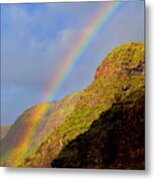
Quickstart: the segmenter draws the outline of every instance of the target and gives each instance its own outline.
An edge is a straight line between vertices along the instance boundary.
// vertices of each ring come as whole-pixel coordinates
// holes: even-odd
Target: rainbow
[[[57,76],[55,76],[47,83],[46,96],[44,99],[46,101],[52,101],[60,88],[63,84],[66,79],[73,68],[75,64],[76,64],[80,57],[87,47],[91,42],[94,38],[97,33],[102,26],[106,27],[106,24],[109,22],[110,18],[114,16],[117,11],[121,8],[123,3],[119,1],[111,1],[113,2],[103,3],[103,5],[98,12],[94,17],[93,20],[90,21],[85,28],[85,29],[77,39],[77,40],[71,50],[70,48],[70,53],[65,56],[63,62],[58,69],[57,68],[54,74]]]
[[[31,140],[33,136],[34,132],[39,125],[41,121],[43,116],[44,116],[48,109],[50,105],[49,103],[44,103],[33,107],[33,111],[28,117],[29,122],[28,126],[26,126],[23,130],[24,133],[19,135],[21,139],[15,147],[9,149],[4,155],[1,159],[2,163],[6,161],[9,166],[16,166],[20,165],[20,160],[24,157],[27,152],[28,149],[27,148],[30,143]]]
[[[87,25],[84,30],[77,39],[74,46],[70,49],[70,53],[65,56],[63,62],[59,68],[55,71],[56,76],[51,79],[47,84],[48,84],[45,92],[46,92],[45,96],[43,98],[44,101],[52,101],[55,96],[64,82],[67,78],[70,72],[79,59],[82,54],[94,38],[97,33],[101,27],[106,27],[107,24],[114,15],[119,11],[123,4],[122,2],[110,1],[112,2],[104,3],[103,4],[98,12],[94,17]],[[30,115],[29,120],[31,121],[26,129],[24,134],[23,135],[21,140],[15,148],[10,151],[12,152],[6,155],[6,160],[8,157],[12,157],[12,161],[11,164],[14,162],[15,165],[17,165],[27,152],[27,148],[29,145],[34,134],[35,130],[39,125],[43,117],[47,111],[49,107],[49,104],[44,103],[42,108],[36,108],[34,112]]]

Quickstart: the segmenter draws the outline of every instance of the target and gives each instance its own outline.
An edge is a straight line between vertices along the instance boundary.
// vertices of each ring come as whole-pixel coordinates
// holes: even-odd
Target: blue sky
[[[85,28],[90,21],[99,10],[101,4],[106,2],[84,2],[80,3],[54,3],[32,4],[13,4],[1,5],[1,89],[1,118],[2,124],[12,123],[25,110],[33,105],[40,103],[48,83],[50,77],[56,76],[55,69],[63,63],[63,58],[69,51],[76,41],[79,35]],[[70,93],[83,88],[90,84],[92,82],[97,66],[101,63],[104,58],[112,49],[121,44],[130,41],[144,41],[144,1],[130,1],[128,2],[124,2],[123,8],[113,16],[107,24],[106,28],[101,28],[95,37],[87,47],[78,61],[71,71],[66,81],[57,93],[55,99],[59,99]]]

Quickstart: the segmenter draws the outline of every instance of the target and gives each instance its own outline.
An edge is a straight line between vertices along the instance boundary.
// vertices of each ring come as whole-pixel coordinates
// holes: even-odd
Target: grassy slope
[[[42,167],[50,167],[52,161],[57,158],[59,154],[66,145],[70,143],[74,140],[81,134],[83,134],[89,130],[92,124],[100,119],[101,114],[108,111],[116,102],[122,102],[134,92],[143,92],[144,86],[144,44],[140,42],[131,42],[120,46],[115,49],[109,54],[98,68],[95,77],[95,79],[90,86],[85,89],[84,90],[81,95],[75,106],[75,109],[62,124],[55,129],[47,139],[47,140],[43,142],[36,152],[31,156],[25,159],[25,162],[20,164],[21,166]]]

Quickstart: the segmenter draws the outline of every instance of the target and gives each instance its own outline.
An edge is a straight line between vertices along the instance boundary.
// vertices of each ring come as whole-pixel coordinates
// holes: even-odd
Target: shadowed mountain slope
[[[51,167],[72,168],[92,168],[115,169],[144,169],[145,166],[144,161],[144,105],[144,90],[140,90],[135,92],[122,101],[114,103],[111,108],[107,111],[101,114],[97,121],[93,122],[88,131],[78,136],[65,147],[62,150],[56,158],[51,163]]]

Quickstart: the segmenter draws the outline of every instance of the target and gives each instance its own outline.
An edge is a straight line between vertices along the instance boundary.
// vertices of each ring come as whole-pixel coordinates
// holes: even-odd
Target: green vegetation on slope
[[[91,128],[93,123],[100,121],[101,115],[110,111],[112,117],[114,118],[114,116],[117,111],[115,111],[113,116],[113,108],[117,108],[113,105],[119,103],[122,108],[122,104],[126,102],[126,99],[135,93],[135,98],[138,97],[136,103],[132,97],[131,100],[131,110],[138,105],[137,102],[142,97],[141,92],[144,96],[144,43],[140,42],[131,42],[120,46],[113,50],[105,59],[98,68],[94,80],[90,86],[84,89],[75,105],[74,111],[67,117],[65,121],[56,128],[40,146],[37,151],[23,161],[19,166],[36,167],[49,167],[53,164],[57,166],[58,165],[51,162],[56,162],[57,157],[61,157],[61,153],[66,146],[76,140],[80,135],[84,136],[87,131],[92,133]],[[130,116],[130,107],[127,106],[124,112],[119,109],[119,113],[122,113],[123,116]],[[64,167],[74,167],[76,164],[64,164]],[[140,165],[135,165],[135,168],[142,168],[144,163],[140,162]],[[74,153],[73,149],[67,153],[74,158]],[[131,116],[133,116],[133,121],[139,116],[131,112]],[[95,129],[100,132],[97,135],[103,132],[104,135],[104,129]],[[124,168],[132,168],[131,164],[124,166]],[[125,118],[120,119],[121,124]],[[141,129],[141,134],[144,134],[142,127]],[[101,166],[104,168],[111,167],[109,166]],[[95,144],[93,144],[91,148],[95,148]],[[120,168],[114,165],[112,168]],[[102,121],[107,120],[106,116]],[[127,120],[131,121],[132,117]],[[131,123],[131,127],[133,127],[133,123]],[[85,146],[81,147],[81,149],[86,147]],[[97,167],[94,164],[93,168]],[[123,169],[122,165],[119,166]],[[129,154],[127,152],[126,156]],[[63,164],[60,166],[63,167]],[[101,167],[99,164],[98,167]]]
[[[144,105],[144,89],[138,89],[140,90],[135,92],[122,101],[114,103],[111,108],[107,111],[102,113],[98,119],[98,120],[93,122],[89,130],[84,133],[79,135],[65,147],[62,150],[59,154],[51,163],[51,167],[72,168],[94,168],[121,169],[144,169],[145,166],[144,161]]]

